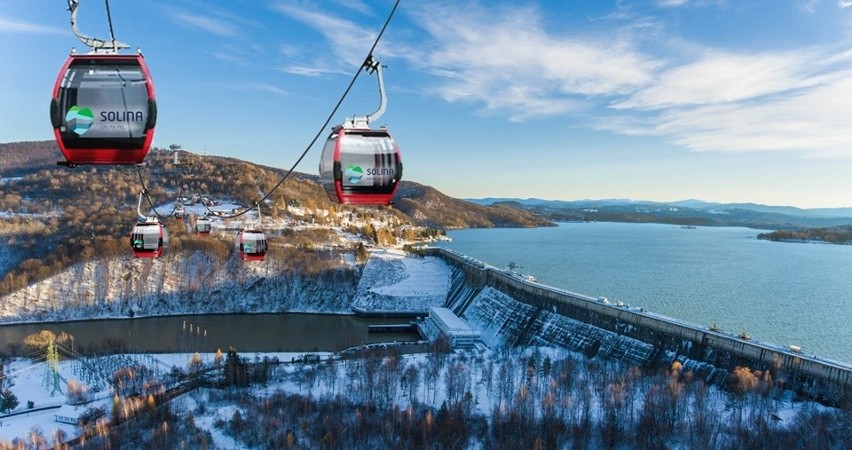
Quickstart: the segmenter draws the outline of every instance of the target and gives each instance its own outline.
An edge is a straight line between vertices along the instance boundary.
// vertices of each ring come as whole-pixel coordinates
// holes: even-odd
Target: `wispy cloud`
[[[367,49],[369,49],[376,37],[376,31],[359,26],[354,22],[337,17],[327,13],[312,9],[305,9],[303,5],[296,5],[289,2],[279,2],[273,5],[274,10],[313,28],[323,35],[331,45],[331,57],[341,61],[343,65],[350,67],[359,65],[363,60]]]
[[[168,15],[175,22],[188,27],[197,29],[225,37],[233,37],[240,34],[238,29],[230,22],[223,19],[191,13],[175,9],[170,9]]]
[[[267,83],[247,83],[244,87],[248,89],[257,90],[274,94],[286,96],[291,94],[284,89],[278,87]]]
[[[5,18],[0,17],[0,32],[20,34],[65,34],[69,32],[66,30],[34,23]]]
[[[846,8],[852,6],[852,0],[838,0],[838,5],[842,8]]]
[[[282,67],[280,71],[291,74],[311,77],[322,76],[332,74],[348,74],[345,72],[323,67],[314,67],[293,65]]]
[[[556,35],[545,31],[539,9],[528,7],[485,8],[467,3],[462,6],[448,3],[438,8],[432,6],[414,11],[418,22],[432,37],[433,46],[424,50],[425,54],[411,54],[411,63],[440,77],[435,91],[447,101],[481,104],[484,112],[507,112],[512,120],[521,121],[535,117],[550,116],[578,110],[587,98],[628,93],[651,82],[654,69],[662,63],[637,51],[631,43],[616,36],[605,38],[586,35]]]
[[[628,95],[624,99],[613,102],[612,106],[617,109],[654,109],[690,105],[699,105],[734,102],[806,87],[816,82],[808,73],[816,58],[805,52],[751,54],[736,54],[709,50],[697,61],[661,69],[654,82]]]
[[[666,7],[676,7],[681,6],[687,3],[688,0],[658,0],[657,3],[659,6]]]
[[[606,39],[589,31],[574,32],[548,28],[539,11],[532,7],[482,7],[467,2],[463,7],[448,2],[440,7],[408,7],[418,23],[430,36],[423,48],[410,54],[409,63],[434,77],[432,92],[450,102],[465,102],[478,107],[483,114],[505,115],[511,121],[526,121],[548,117],[570,117],[575,124],[622,134],[656,136],[693,151],[760,152],[791,152],[811,156],[852,158],[852,133],[848,133],[848,118],[852,116],[852,53],[834,42],[832,46],[736,52],[689,41],[680,36],[664,36],[671,32],[654,27],[646,33],[635,27],[628,14],[603,22],[610,32]],[[659,45],[663,42],[677,42],[676,46]],[[698,7],[719,2],[697,2]],[[646,46],[647,40],[654,40],[654,46]]]
[[[760,55],[718,55],[715,51],[695,64],[664,70],[659,77],[660,81],[630,96],[616,106],[627,113],[611,118],[598,118],[595,127],[625,134],[663,136],[684,147],[696,151],[750,152],[783,151],[811,156],[852,158],[852,136],[848,132],[848,117],[852,116],[852,104],[847,100],[852,87],[852,61],[848,51],[832,56],[817,52],[794,51],[787,54]],[[742,66],[735,69],[736,61]]]
[[[688,148],[699,151],[747,151],[791,151],[811,156],[852,158],[852,138],[846,130],[852,109],[847,96],[852,91],[851,72],[843,79],[838,79],[810,90],[793,95],[781,97],[765,102],[701,107],[684,111],[676,110],[668,111],[655,119],[657,130],[672,137],[674,141]]]

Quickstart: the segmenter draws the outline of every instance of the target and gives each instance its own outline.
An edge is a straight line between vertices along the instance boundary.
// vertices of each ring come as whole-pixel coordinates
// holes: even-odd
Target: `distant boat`
[[[696,227],[691,225],[684,225],[680,227],[683,229],[696,229]]]

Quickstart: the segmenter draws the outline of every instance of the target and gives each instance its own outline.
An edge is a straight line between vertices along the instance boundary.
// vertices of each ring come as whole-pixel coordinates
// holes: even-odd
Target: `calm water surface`
[[[0,326],[0,345],[5,348],[8,343],[21,343],[27,335],[47,329],[55,333],[65,332],[72,335],[76,346],[99,346],[107,338],[118,338],[134,350],[145,352],[213,352],[218,348],[224,351],[232,346],[239,351],[264,352],[299,351],[335,351],[366,343],[397,341],[410,341],[420,339],[416,333],[368,333],[368,324],[406,323],[407,319],[362,318],[350,315],[300,314],[221,314],[217,315],[200,315],[157,317],[76,322],[6,325]]]
[[[592,296],[602,296],[704,326],[714,323],[734,334],[744,330],[755,339],[785,345],[800,345],[804,352],[852,363],[852,246],[769,242],[755,239],[760,230],[741,228],[700,227],[687,229],[672,225],[605,223],[562,223],[558,227],[527,229],[470,229],[447,232],[454,241],[440,244],[504,270],[512,261],[521,265],[521,273],[534,275],[540,283]]]

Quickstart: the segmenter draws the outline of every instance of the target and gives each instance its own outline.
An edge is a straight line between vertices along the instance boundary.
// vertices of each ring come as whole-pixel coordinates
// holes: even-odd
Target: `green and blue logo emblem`
[[[92,127],[94,120],[94,116],[90,108],[86,107],[81,108],[77,106],[72,106],[66,114],[65,119],[68,127],[74,132],[79,135],[83,135]]]
[[[344,175],[348,180],[349,182],[354,184],[359,182],[362,178],[364,174],[363,170],[360,166],[356,165],[350,165],[345,169]]]

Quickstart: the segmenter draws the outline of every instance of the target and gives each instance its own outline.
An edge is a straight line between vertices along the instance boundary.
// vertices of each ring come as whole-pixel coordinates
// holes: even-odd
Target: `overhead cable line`
[[[371,46],[369,51],[362,64],[358,69],[352,78],[349,84],[328,116],[313,138],[299,157],[291,167],[282,177],[274,187],[259,200],[254,202],[251,206],[240,212],[230,215],[222,215],[207,208],[210,213],[216,216],[229,219],[239,217],[252,210],[270,197],[284,182],[294,171],[324,132],[354,85],[363,69],[370,70],[373,59],[372,55],[390,22],[398,6],[400,0],[396,0],[384,24]]]
[[[210,214],[217,217],[228,219],[240,217],[257,208],[273,194],[295,170],[322,135],[346,98],[363,70],[372,70],[374,62],[373,53],[387,28],[399,4],[400,0],[396,0],[385,21],[381,29],[372,44],[363,62],[354,75],[332,110],[317,132],[296,161],[271,190],[264,194],[262,198],[254,202],[248,207],[241,211],[230,215],[224,215],[219,212],[211,210],[206,204],[205,207]],[[149,205],[157,216],[164,217],[157,212],[146,188],[140,170],[139,173],[140,183],[142,190],[141,195],[145,196]]]

